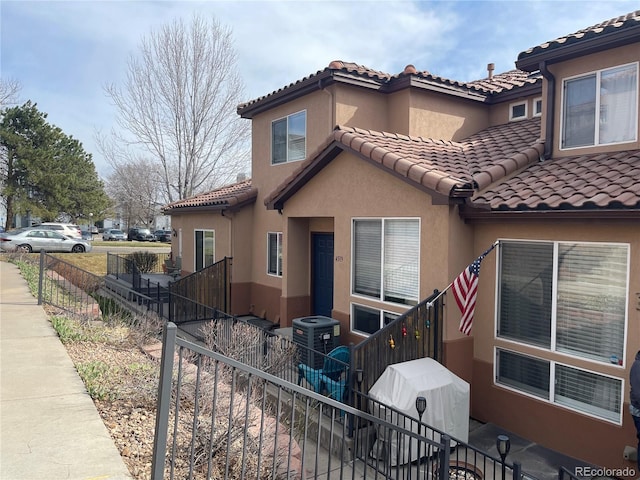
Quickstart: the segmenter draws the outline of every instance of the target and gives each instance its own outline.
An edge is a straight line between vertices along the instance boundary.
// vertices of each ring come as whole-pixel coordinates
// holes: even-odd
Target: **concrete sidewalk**
[[[71,360],[50,324],[44,311],[30,292],[16,265],[0,261],[0,478],[16,480],[29,479],[81,479],[85,480],[132,479],[95,407],[75,369]]]

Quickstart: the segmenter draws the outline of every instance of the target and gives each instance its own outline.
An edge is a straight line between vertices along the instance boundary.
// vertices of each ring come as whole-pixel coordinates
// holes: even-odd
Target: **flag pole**
[[[443,290],[431,301],[426,303],[427,309],[430,309],[436,301],[452,287],[454,282],[452,282]],[[490,251],[494,248],[499,245],[500,241],[501,240],[496,240],[489,249]]]

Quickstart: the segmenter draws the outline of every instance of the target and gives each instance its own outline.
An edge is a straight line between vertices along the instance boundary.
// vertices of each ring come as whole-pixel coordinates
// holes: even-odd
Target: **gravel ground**
[[[111,343],[80,341],[65,344],[70,356],[84,380],[98,410],[132,476],[137,479],[150,479],[154,436],[157,380],[159,371],[159,363],[148,356],[131,340],[124,338],[119,342]]]

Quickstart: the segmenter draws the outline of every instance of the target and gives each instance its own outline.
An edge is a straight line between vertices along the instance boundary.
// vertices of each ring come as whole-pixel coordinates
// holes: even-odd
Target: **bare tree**
[[[22,87],[18,81],[14,79],[0,79],[0,109],[4,109],[9,105],[16,104],[18,101],[18,95]]]
[[[106,191],[115,203],[117,208],[129,227],[138,224],[149,226],[153,224],[154,219],[160,212],[160,208],[164,202],[164,197],[161,192],[162,180],[158,163],[145,159],[138,159],[127,163],[121,162],[114,167],[114,171],[108,178],[106,184]]]
[[[117,151],[109,147],[109,140],[99,138],[99,147],[112,166],[140,154],[140,147],[159,162],[166,200],[170,202],[228,183],[248,167],[249,153],[249,124],[238,117],[235,111],[243,93],[243,83],[238,73],[231,31],[212,19],[209,23],[195,15],[188,26],[179,19],[144,38],[140,46],[140,54],[129,59],[126,78],[123,88],[112,85],[105,87],[118,112],[117,123],[124,133],[115,135],[112,145],[117,146]]]

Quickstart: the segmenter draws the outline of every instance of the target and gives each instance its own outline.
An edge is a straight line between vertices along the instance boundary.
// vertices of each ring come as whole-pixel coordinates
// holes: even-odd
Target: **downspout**
[[[336,116],[334,96],[333,92],[329,91],[323,87],[322,83],[322,79],[318,79],[318,89],[328,94],[330,98],[330,105],[331,115],[329,119],[329,132],[332,132],[336,124]]]
[[[543,77],[547,82],[546,111],[545,134],[545,143],[544,158],[547,159],[551,158],[553,153],[554,135],[555,102],[555,78],[552,73],[548,70],[546,61],[541,61],[539,67],[540,71]]]
[[[231,313],[231,272],[228,272],[227,269],[228,262],[225,261],[225,313]],[[233,214],[229,215],[230,214],[225,215],[225,211],[224,208],[221,212],[221,216],[229,220],[229,233],[228,237],[229,241],[229,250],[231,261],[233,261],[234,246],[233,239]],[[228,292],[226,290],[228,284]]]

